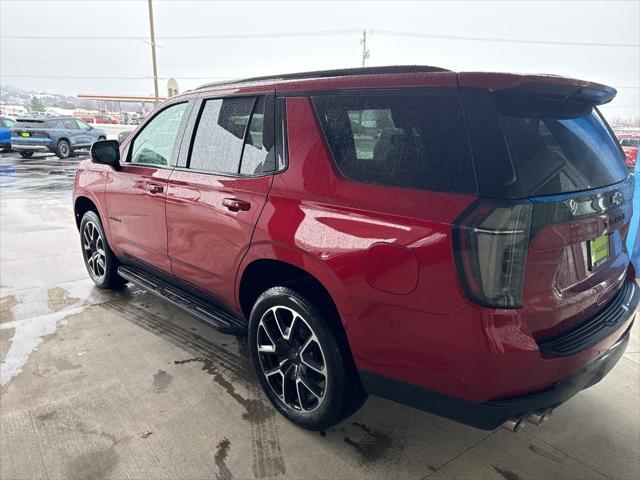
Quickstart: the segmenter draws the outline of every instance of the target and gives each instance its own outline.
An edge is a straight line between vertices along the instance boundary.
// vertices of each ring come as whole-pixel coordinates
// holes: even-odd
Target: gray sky
[[[166,77],[176,77],[182,91],[214,80],[302,70],[360,66],[359,30],[370,29],[368,65],[407,64],[428,64],[459,70],[482,70],[555,73],[605,83],[618,89],[618,96],[605,111],[610,116],[640,116],[640,1],[408,1],[340,1],[309,2],[153,0],[156,30],[161,93],[166,91]],[[141,38],[149,35],[147,0],[98,1],[90,0],[0,0],[0,82],[7,85],[55,93],[152,94],[150,46]],[[178,38],[243,34],[340,31],[331,35],[231,38]],[[531,43],[430,38],[397,35],[397,31],[423,35],[441,35],[535,41]],[[541,42],[633,45],[621,46],[546,44]],[[61,40],[41,37],[73,37]],[[40,37],[24,39],[15,36]]]

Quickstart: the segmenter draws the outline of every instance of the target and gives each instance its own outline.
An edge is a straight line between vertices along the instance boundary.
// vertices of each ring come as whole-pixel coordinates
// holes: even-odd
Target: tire
[[[94,211],[87,211],[82,218],[80,228],[81,247],[84,261],[89,275],[97,287],[105,289],[112,289],[114,290],[122,288],[127,282],[117,274],[119,263],[109,246],[99,217]]]
[[[58,141],[56,149],[56,155],[61,159],[66,159],[70,157],[72,152],[71,147],[68,141],[63,139]]]
[[[287,287],[278,286],[268,289],[257,300],[250,315],[248,340],[251,359],[262,388],[275,408],[290,421],[303,428],[310,430],[324,430],[338,423],[358,409],[366,398],[348,351],[342,348],[321,311],[297,291]]]
[[[33,151],[20,151],[19,154],[22,158],[28,159],[32,157],[34,153]]]

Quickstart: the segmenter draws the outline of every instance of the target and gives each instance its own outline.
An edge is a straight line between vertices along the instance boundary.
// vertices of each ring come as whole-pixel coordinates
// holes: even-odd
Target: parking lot
[[[327,432],[310,432],[298,429],[274,411],[263,394],[248,363],[243,339],[219,334],[180,311],[132,286],[120,293],[96,290],[85,272],[72,213],[71,186],[75,169],[82,156],[63,161],[51,155],[37,155],[28,161],[7,152],[0,159],[0,358],[0,478],[128,479],[193,478],[239,479],[252,478],[371,478],[390,479],[491,478],[509,480],[564,478],[638,479],[640,475],[640,338],[637,321],[627,353],[607,378],[556,410],[550,421],[541,427],[530,425],[517,434],[501,429],[491,432],[481,431],[377,398],[370,398],[362,410]]]

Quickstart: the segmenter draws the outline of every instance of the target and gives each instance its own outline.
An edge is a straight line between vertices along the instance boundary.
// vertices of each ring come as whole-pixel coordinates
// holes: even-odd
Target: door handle
[[[250,203],[245,201],[234,198],[223,198],[223,205],[228,209],[233,212],[244,211],[248,211],[252,205]]]
[[[164,189],[163,185],[151,183],[147,183],[146,186],[147,189],[150,193],[155,194],[162,193]]]

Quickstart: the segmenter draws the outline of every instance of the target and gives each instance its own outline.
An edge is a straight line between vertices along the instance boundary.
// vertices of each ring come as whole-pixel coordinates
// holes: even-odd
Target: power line
[[[418,38],[443,39],[454,40],[508,43],[529,44],[552,45],[577,46],[617,47],[624,47],[639,48],[640,44],[616,43],[582,42],[560,41],[529,39],[520,39],[493,37],[483,37],[441,34],[433,34],[417,32],[410,32],[390,30],[371,30],[371,33],[382,36],[392,36]]]
[[[19,78],[37,78],[60,79],[73,79],[96,80],[148,80],[154,78],[150,76],[122,76],[118,77],[104,76],[80,76],[58,75],[31,75],[7,74],[1,73],[0,77]],[[234,77],[212,77],[208,76],[200,77],[182,77],[178,76],[173,78],[183,79],[212,80],[228,80]],[[169,77],[158,77],[159,79],[164,80],[171,78]]]
[[[107,67],[118,66],[132,66],[149,67],[150,63],[129,63],[97,61],[93,62],[92,61],[82,62],[77,61],[73,62],[61,61],[14,61],[4,61],[4,64],[27,65],[31,65],[35,64],[42,65],[78,65],[82,66],[89,65],[99,65]],[[214,64],[196,63],[171,63],[161,62],[165,66],[171,66],[210,67],[214,68],[225,67],[266,67],[280,66],[285,67],[298,66],[301,64],[295,63],[218,63]],[[612,70],[602,68],[599,70]]]
[[[390,30],[371,30],[370,33],[382,36],[391,36],[415,38],[424,38],[446,40],[473,41],[507,43],[549,45],[574,46],[633,48],[640,48],[640,43],[586,42],[526,39],[439,34]],[[330,30],[287,32],[274,32],[231,34],[214,34],[158,37],[158,41],[199,40],[234,39],[267,38],[280,38],[303,37],[354,35],[363,33],[358,29],[345,29],[341,30]],[[147,40],[147,37],[139,36],[56,36],[2,35],[0,38],[7,39],[34,40],[104,40],[113,41],[136,40]]]
[[[165,36],[157,37],[157,41],[178,40],[239,39],[258,38],[275,38],[304,37],[342,35],[349,35],[362,33],[357,29],[347,29],[343,30],[329,30],[298,32],[276,32],[233,34],[214,34],[198,35],[176,36]],[[2,35],[0,38],[28,40],[123,40],[146,40],[149,38],[142,36],[60,36]]]

